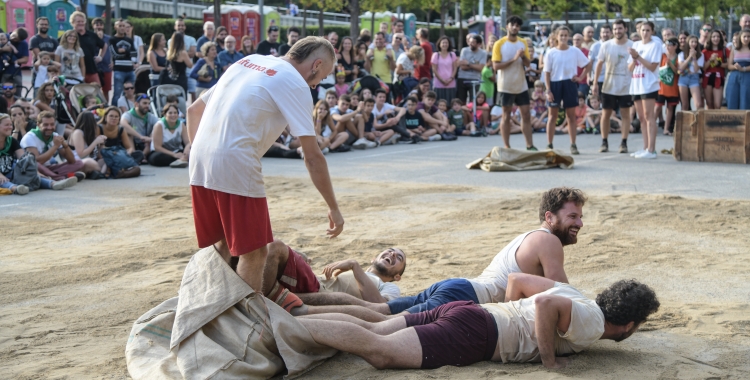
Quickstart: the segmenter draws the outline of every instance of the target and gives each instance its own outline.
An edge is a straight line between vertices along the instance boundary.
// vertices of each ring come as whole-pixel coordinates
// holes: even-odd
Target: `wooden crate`
[[[674,137],[674,156],[677,161],[685,161],[740,163],[750,164],[750,111],[728,110],[701,110],[694,112],[687,112],[681,111],[677,112]]]

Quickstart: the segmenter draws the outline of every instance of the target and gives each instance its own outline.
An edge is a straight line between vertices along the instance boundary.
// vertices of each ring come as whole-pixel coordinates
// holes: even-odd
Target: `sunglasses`
[[[10,90],[14,89],[14,86],[2,86],[2,89],[5,90]]]
[[[278,27],[270,27],[269,30],[272,31],[277,31],[279,30]]]
[[[135,88],[133,87],[124,87],[124,90],[132,90]]]
[[[707,28],[703,28],[702,31],[707,32],[711,31],[713,29]]]
[[[145,94],[143,94],[137,97],[136,98],[136,102],[138,102],[145,99],[149,99],[149,97]]]

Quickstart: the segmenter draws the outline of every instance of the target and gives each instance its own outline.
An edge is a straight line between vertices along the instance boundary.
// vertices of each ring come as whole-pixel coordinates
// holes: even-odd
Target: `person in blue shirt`
[[[22,75],[20,67],[28,62],[29,58],[29,48],[28,43],[26,40],[28,37],[28,33],[25,28],[20,27],[13,31],[9,36],[10,43],[0,49],[0,52],[8,52],[13,55],[15,63],[10,66],[8,66],[2,76],[3,82],[7,81],[11,81],[15,84],[16,90],[16,96],[21,96],[22,86]]]
[[[225,50],[221,51],[218,55],[218,61],[223,71],[226,71],[230,65],[236,62],[240,59],[244,57],[244,55],[236,50],[236,38],[230,35],[225,38]]]
[[[192,69],[190,77],[197,80],[197,96],[201,96],[201,93],[209,89],[215,85],[223,72],[222,68],[217,61],[217,48],[215,42],[207,42],[201,46],[202,59],[201,57]]]

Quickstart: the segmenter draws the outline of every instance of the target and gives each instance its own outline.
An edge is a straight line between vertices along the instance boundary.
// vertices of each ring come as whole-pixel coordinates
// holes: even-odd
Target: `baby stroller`
[[[166,102],[167,97],[171,95],[176,95],[178,99],[178,107],[182,115],[186,115],[186,95],[183,88],[179,85],[167,84],[155,86],[148,89],[147,94],[151,100],[151,105],[152,113],[158,117],[162,116],[162,110]]]
[[[151,87],[150,75],[151,73],[151,65],[140,65],[135,71],[135,94],[146,93]]]
[[[55,92],[55,111],[58,124],[63,125],[67,124],[74,125],[78,113],[72,105],[70,95],[70,91],[64,84],[64,77],[57,77],[52,81]]]
[[[95,95],[99,105],[108,106],[107,100],[99,84],[82,83],[73,86],[70,90],[69,95],[69,99],[76,114],[80,113],[84,108],[83,99],[88,95]]]

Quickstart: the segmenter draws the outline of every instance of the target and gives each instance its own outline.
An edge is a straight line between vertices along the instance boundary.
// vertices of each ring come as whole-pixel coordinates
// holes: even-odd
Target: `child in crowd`
[[[437,105],[438,109],[441,113],[443,116],[447,117],[448,105],[447,101],[444,99],[439,99]]]
[[[14,57],[14,53],[10,52],[2,52],[0,55],[0,59],[2,59],[2,72],[6,71],[6,68],[15,64]],[[0,33],[0,49],[8,45],[9,41],[7,34],[3,33]],[[17,53],[16,49],[11,43],[10,47],[11,46],[15,53]]]
[[[34,64],[34,72],[36,76],[33,84],[34,92],[35,97],[40,86],[44,83],[48,81],[48,74],[50,66],[56,66],[59,70],[60,64],[52,60],[51,53],[42,51],[44,52],[40,52],[39,58]]]
[[[350,94],[351,101],[350,105],[350,109],[355,109],[359,108],[360,102],[360,98],[359,94],[355,93],[351,93],[353,94]]]
[[[350,86],[345,82],[346,74],[343,70],[341,70],[336,72],[336,83],[334,87],[335,87],[336,94],[339,96],[346,94],[349,90]]]
[[[373,96],[372,91],[368,88],[363,88],[360,92],[360,100],[363,101],[368,99],[373,98]]]
[[[500,125],[502,117],[503,111],[501,106],[496,105],[492,107],[490,114],[490,122],[488,134],[492,135],[500,133]],[[512,130],[512,125],[511,128]]]
[[[536,80],[534,83],[534,91],[531,98],[530,112],[531,116],[531,123],[533,130],[542,132],[546,131],[547,117],[548,112],[547,109],[545,95],[545,88],[544,83],[540,80]]]
[[[338,97],[337,93],[335,89],[330,89],[326,91],[325,100],[328,104],[329,108],[332,108],[337,106],[338,102]]]
[[[411,142],[428,141],[430,135],[434,135],[435,131],[434,129],[427,129],[426,124],[420,112],[417,111],[417,107],[418,101],[416,97],[411,96],[407,97],[405,105],[407,110],[403,118],[406,129],[413,141]]]
[[[97,122],[99,122],[104,115],[106,111],[107,106],[101,103],[99,99],[94,95],[89,94],[85,96],[82,100],[84,111],[88,111],[93,113]]]
[[[582,92],[578,92],[578,105],[575,109],[575,117],[576,117],[575,121],[576,133],[580,134],[581,133],[587,132],[585,123],[587,114],[586,97]]]
[[[586,130],[596,131],[593,133],[600,133],[600,126],[602,114],[601,102],[600,102],[598,97],[594,96],[589,96],[588,101],[588,106],[586,120]],[[621,120],[617,118],[615,113],[612,113],[610,119],[610,131],[614,133],[619,133],[620,130]]]
[[[375,101],[372,97],[364,101],[363,112],[365,139],[376,142],[377,146],[384,145],[391,145],[396,143],[395,132],[391,129],[389,129],[382,131],[375,128],[381,125],[375,118],[374,114],[372,112],[375,105]]]
[[[492,59],[491,54],[487,56],[487,61],[485,66],[481,72],[481,79],[480,90],[486,94],[488,103],[493,104],[495,83],[495,73],[492,66]]]
[[[469,120],[467,113],[462,109],[463,105],[462,101],[458,98],[452,99],[452,103],[451,109],[447,112],[447,116],[449,123],[449,129],[452,129],[457,136],[466,136],[473,135],[477,133],[475,124]]]
[[[476,95],[476,102],[477,106],[476,115],[476,119],[475,121],[479,123],[480,127],[484,128],[489,126],[489,119],[490,107],[487,101],[487,96],[485,92],[481,91]],[[473,110],[473,102],[466,104],[465,110],[472,112]]]

